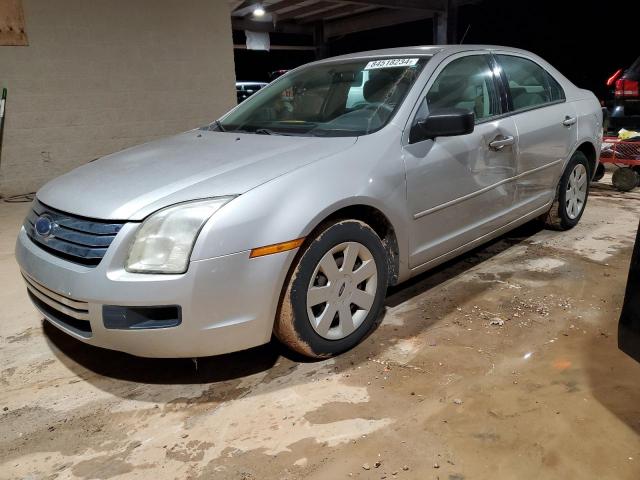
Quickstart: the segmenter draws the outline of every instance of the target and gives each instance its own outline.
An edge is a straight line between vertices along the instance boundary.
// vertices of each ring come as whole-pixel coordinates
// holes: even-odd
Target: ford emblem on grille
[[[54,224],[51,218],[45,215],[42,215],[37,218],[35,222],[35,231],[39,236],[46,237],[50,236],[54,228]]]

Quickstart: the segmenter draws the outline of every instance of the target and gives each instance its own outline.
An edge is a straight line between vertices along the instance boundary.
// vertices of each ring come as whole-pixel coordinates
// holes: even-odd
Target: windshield
[[[387,124],[429,58],[423,57],[409,58],[391,58],[372,60],[363,60],[315,65],[298,70],[282,77],[248,99],[223,119],[213,124],[208,128],[221,131],[267,134],[317,136],[358,136],[374,132]]]

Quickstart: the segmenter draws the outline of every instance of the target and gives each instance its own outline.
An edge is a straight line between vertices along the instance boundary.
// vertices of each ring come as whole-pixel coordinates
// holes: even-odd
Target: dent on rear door
[[[568,101],[558,104],[550,105],[524,112],[514,115],[519,137],[518,148],[518,166],[517,199],[518,208],[524,213],[540,207],[552,200],[565,161],[570,154],[577,140],[577,122],[566,127],[562,122],[567,118],[575,118],[576,114],[574,105]]]

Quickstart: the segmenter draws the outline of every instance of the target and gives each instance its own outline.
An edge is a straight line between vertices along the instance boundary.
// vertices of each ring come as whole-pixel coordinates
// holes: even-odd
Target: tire
[[[577,150],[571,158],[560,179],[556,193],[556,197],[551,208],[544,219],[544,223],[547,228],[558,230],[567,230],[573,228],[579,221],[585,209],[588,197],[589,189],[589,185],[588,174],[589,170],[588,161],[585,155],[581,152]]]
[[[605,173],[605,168],[603,164],[599,163],[595,173],[592,179],[592,181],[596,182],[602,179]]]
[[[388,268],[387,253],[380,239],[373,229],[366,224],[356,220],[342,220],[320,229],[316,237],[306,242],[294,261],[286,280],[274,327],[274,336],[292,350],[310,358],[325,358],[345,352],[361,342],[376,325],[382,311],[388,282]]]
[[[612,183],[615,188],[620,191],[625,192],[633,190],[638,184],[638,174],[632,169],[627,167],[623,167],[615,170],[612,176]]]

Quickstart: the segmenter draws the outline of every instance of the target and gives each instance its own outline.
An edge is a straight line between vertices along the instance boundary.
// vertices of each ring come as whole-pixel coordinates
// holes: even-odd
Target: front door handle
[[[506,136],[504,137],[498,137],[489,143],[489,148],[495,151],[501,151],[505,146],[509,146],[514,144],[514,136]]]
[[[569,127],[577,122],[577,117],[565,116],[565,118],[562,123],[565,126]]]

